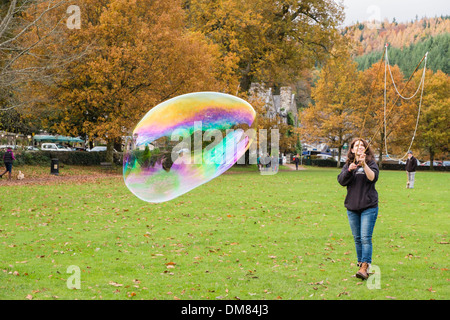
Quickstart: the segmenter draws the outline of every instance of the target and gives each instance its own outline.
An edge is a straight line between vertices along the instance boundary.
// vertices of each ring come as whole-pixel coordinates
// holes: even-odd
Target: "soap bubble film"
[[[250,104],[240,98],[227,94],[212,92],[200,92],[182,95],[166,101],[156,106],[149,111],[136,126],[131,138],[127,139],[123,165],[124,181],[129,190],[139,198],[145,201],[155,203],[168,201],[188,192],[220,175],[231,167],[243,156],[255,137],[251,134],[255,119],[256,113]]]

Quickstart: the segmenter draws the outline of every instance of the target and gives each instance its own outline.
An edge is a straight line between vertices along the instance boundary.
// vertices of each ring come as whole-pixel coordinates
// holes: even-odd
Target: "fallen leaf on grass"
[[[110,280],[109,285],[112,285],[116,287],[120,287],[124,285],[122,284],[117,283],[112,281],[111,281]]]

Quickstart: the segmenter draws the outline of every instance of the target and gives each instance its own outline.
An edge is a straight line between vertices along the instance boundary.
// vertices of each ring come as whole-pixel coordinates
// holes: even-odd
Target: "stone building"
[[[252,83],[249,91],[251,99],[260,99],[265,103],[265,107],[267,111],[267,117],[268,117],[274,120],[277,114],[280,117],[282,122],[286,124],[288,123],[288,114],[291,113],[294,119],[294,125],[297,124],[298,119],[298,115],[297,108],[295,102],[295,94],[292,93],[292,87],[280,87],[280,95],[275,95],[273,88],[266,88],[264,84],[256,83]]]

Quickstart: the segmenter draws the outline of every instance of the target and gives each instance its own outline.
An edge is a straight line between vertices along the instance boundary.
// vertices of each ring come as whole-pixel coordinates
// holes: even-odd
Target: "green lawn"
[[[249,299],[253,300],[268,299],[450,299],[449,278],[449,196],[450,174],[441,172],[417,172],[415,189],[405,189],[406,176],[404,172],[382,171],[377,186],[380,198],[380,210],[374,233],[374,250],[373,263],[380,271],[377,281],[364,282],[354,277],[356,271],[354,246],[343,203],[346,191],[337,182],[338,169],[309,168],[303,171],[284,171],[272,176],[262,176],[251,169],[239,169],[233,174],[225,174],[170,202],[151,204],[141,201],[128,191],[120,176],[100,177],[96,180],[21,186],[0,182],[0,299]],[[80,267],[81,289],[69,289],[67,283],[72,274],[67,272],[70,266]],[[380,288],[370,287],[379,282]]]

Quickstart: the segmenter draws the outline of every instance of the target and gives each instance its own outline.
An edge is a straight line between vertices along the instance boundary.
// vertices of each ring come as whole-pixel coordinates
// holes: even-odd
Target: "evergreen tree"
[[[426,52],[429,52],[428,57],[427,68],[436,72],[440,70],[446,74],[450,74],[449,45],[450,47],[450,32],[433,37],[429,37],[424,41],[405,47],[401,49],[397,48],[389,47],[389,61],[391,65],[398,65],[406,78],[413,72],[417,64]],[[358,70],[363,71],[367,69],[372,65],[380,60],[384,52],[378,51],[361,56],[355,58],[355,60],[358,64]]]

